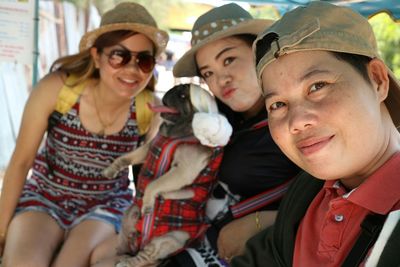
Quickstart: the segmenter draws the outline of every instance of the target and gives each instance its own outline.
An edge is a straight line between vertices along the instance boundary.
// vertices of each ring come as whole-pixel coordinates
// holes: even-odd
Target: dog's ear
[[[193,116],[192,125],[194,135],[201,143],[203,145],[211,147],[224,146],[228,143],[232,132],[232,128],[225,116],[219,114],[217,104],[214,97],[205,89],[192,83],[190,86],[190,96],[192,104],[195,108],[196,111]]]
[[[192,105],[194,106],[197,112],[199,112],[218,113],[218,108],[215,100],[213,96],[205,89],[199,86],[194,84],[190,84],[190,97]]]
[[[194,114],[192,122],[193,133],[203,146],[204,145],[210,147],[225,146],[229,142],[232,131],[232,127],[228,121],[225,116],[217,113],[212,113],[198,112]]]

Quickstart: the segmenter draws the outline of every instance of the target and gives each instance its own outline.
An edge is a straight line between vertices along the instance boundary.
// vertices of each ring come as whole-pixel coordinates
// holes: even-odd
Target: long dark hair
[[[347,53],[339,52],[331,52],[336,58],[342,61],[344,61],[351,65],[367,82],[371,82],[368,73],[367,65],[372,59],[366,56]]]

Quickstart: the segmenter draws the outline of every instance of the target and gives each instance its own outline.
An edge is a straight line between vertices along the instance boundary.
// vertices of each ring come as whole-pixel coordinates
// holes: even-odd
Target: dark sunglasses
[[[156,62],[154,56],[150,54],[147,52],[132,52],[126,49],[114,49],[116,50],[112,50],[109,54],[103,53],[108,57],[108,61],[111,67],[115,69],[121,68],[122,67],[128,64],[132,59],[132,57],[135,57],[135,62],[138,66],[141,71],[145,73],[149,73],[150,72],[154,69],[155,63]]]

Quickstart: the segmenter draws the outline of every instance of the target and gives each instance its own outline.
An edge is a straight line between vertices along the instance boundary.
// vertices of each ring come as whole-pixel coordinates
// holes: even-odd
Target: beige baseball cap
[[[156,56],[160,54],[166,47],[169,39],[168,34],[164,31],[159,29],[154,19],[148,11],[142,5],[132,2],[125,2],[117,5],[112,9],[103,14],[101,20],[100,27],[92,31],[86,33],[81,39],[79,47],[80,51],[86,50],[93,46],[96,39],[101,35],[108,32],[119,30],[129,30],[141,33],[147,36],[154,44],[156,48]]]
[[[174,66],[173,71],[174,76],[179,77],[192,77],[198,75],[197,66],[195,56],[198,50],[205,45],[211,42],[230,36],[242,34],[251,34],[255,36],[275,21],[262,19],[254,19],[251,14],[235,3],[231,3],[218,7],[214,8],[200,16],[195,22],[192,30],[191,49],[184,54],[176,63]]]
[[[331,4],[319,1],[315,1],[304,7],[299,7],[287,13],[280,19],[270,27],[263,32],[259,34],[253,45],[253,51],[255,56],[257,75],[260,85],[262,85],[261,80],[262,73],[265,67],[282,55],[300,51],[321,50],[347,53],[361,55],[373,58],[379,58],[377,44],[373,30],[367,19],[347,7],[341,7]],[[388,109],[396,127],[400,127],[400,83],[388,67],[390,82],[389,93],[385,103]]]

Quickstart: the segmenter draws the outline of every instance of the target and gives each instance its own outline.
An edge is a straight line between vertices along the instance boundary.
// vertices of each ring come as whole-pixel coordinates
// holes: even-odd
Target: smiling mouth
[[[298,143],[298,147],[302,154],[306,156],[312,155],[313,154],[321,150],[322,149],[333,139],[334,135],[331,136],[322,138],[314,139],[307,139]]]
[[[126,83],[134,83],[137,81],[135,80],[121,78],[121,82],[122,81]]]
[[[138,80],[134,80],[121,78],[119,80],[124,83],[128,85],[132,86],[138,83]]]

